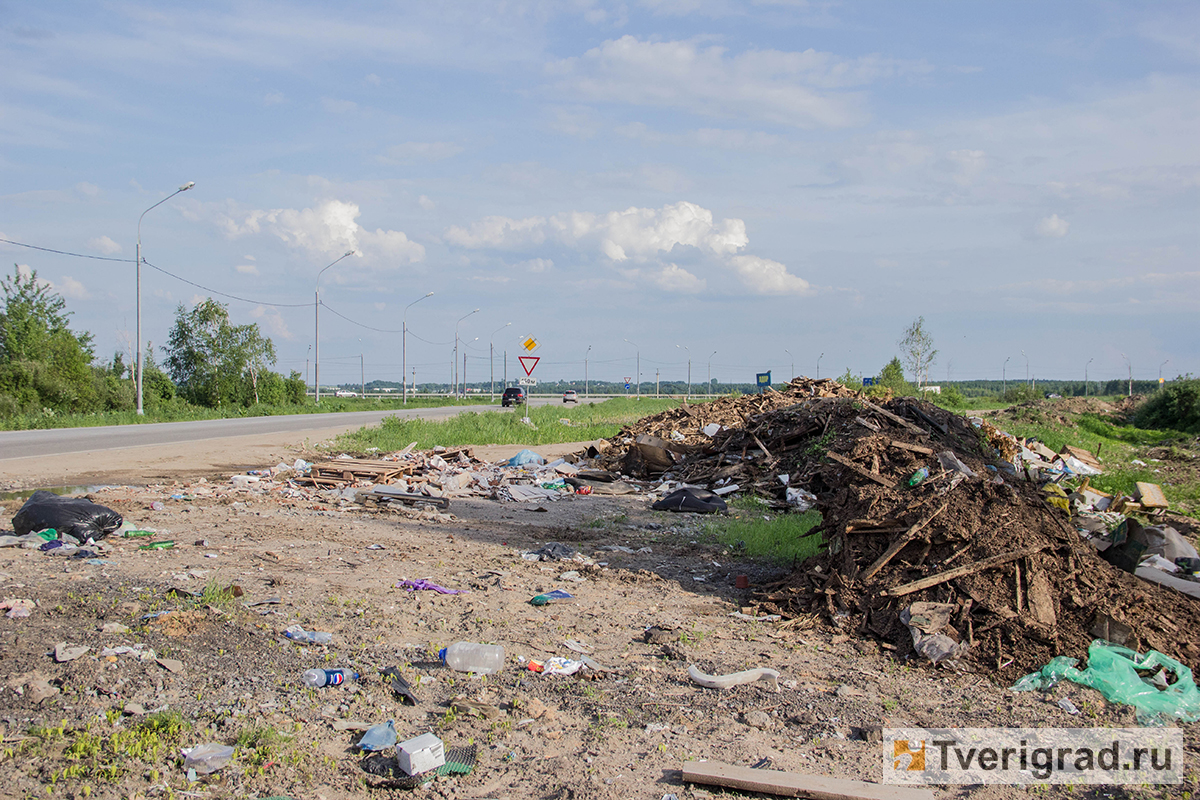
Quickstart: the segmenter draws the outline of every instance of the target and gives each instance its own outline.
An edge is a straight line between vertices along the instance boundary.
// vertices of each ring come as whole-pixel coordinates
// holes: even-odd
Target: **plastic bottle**
[[[301,677],[303,683],[310,688],[318,688],[333,685],[339,685],[349,680],[359,680],[360,674],[342,669],[309,669],[304,672]]]
[[[491,674],[501,671],[505,662],[505,652],[502,646],[463,642],[459,642],[439,651],[439,657],[447,666],[458,671],[482,674]]]
[[[909,486],[915,486],[928,477],[929,471],[927,467],[923,467],[918,470],[909,478]]]
[[[356,746],[363,751],[380,751],[394,746],[398,739],[394,726],[394,721],[390,721],[376,725],[367,730]]]
[[[331,642],[332,638],[332,633],[326,632],[306,631],[298,626],[296,628],[283,631],[283,635],[294,642],[305,644],[327,644]]]

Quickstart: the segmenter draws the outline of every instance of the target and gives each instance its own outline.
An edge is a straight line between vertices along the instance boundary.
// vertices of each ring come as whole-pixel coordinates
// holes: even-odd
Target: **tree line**
[[[21,415],[131,411],[136,407],[136,375],[119,350],[107,361],[97,360],[92,333],[72,331],[65,299],[34,271],[17,268],[0,282],[0,418]],[[277,362],[273,342],[262,335],[256,324],[233,325],[225,305],[208,298],[189,310],[179,304],[160,366],[153,347],[147,344],[143,356],[143,403],[150,410],[190,404],[213,408],[306,403],[306,386],[296,370],[286,378],[270,369]]]

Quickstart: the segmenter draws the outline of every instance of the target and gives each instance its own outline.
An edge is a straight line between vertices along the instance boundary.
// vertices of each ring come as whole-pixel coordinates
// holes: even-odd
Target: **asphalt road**
[[[48,456],[200,441],[232,437],[325,430],[339,425],[349,429],[378,424],[384,417],[419,418],[434,420],[445,419],[466,411],[478,412],[499,409],[499,405],[484,404],[469,406],[450,406],[414,409],[275,416],[82,428],[0,432],[0,461],[22,458]],[[550,402],[533,399],[532,404],[540,405]]]

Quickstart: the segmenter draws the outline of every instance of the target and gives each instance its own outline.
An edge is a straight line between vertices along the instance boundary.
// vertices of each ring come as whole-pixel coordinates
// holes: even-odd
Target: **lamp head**
[[[190,181],[180,187],[178,191],[182,192],[190,189],[195,186],[195,181]]]

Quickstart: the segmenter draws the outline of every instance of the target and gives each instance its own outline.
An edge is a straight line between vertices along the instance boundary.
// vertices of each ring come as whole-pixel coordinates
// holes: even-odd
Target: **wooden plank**
[[[810,798],[814,800],[935,800],[931,790],[921,787],[893,786],[839,778],[741,767],[713,761],[685,762],[682,766],[684,782],[718,786],[790,797]]]
[[[880,571],[893,558],[916,537],[919,532],[935,517],[948,507],[948,502],[940,506],[937,510],[920,520],[911,527],[890,546],[861,576],[862,581],[867,581]]]
[[[1060,454],[1071,456],[1081,461],[1091,467],[1098,470],[1103,470],[1103,467],[1096,456],[1089,451],[1068,445],[1064,445],[1064,447],[1060,450]]]
[[[907,595],[961,577],[990,569],[1028,556],[1045,549],[1046,545],[1039,545],[996,556],[902,585],[885,591],[885,595],[896,597]]]
[[[933,449],[922,446],[910,444],[896,440],[892,440],[888,443],[892,447],[930,456],[933,455]]]
[[[839,454],[832,451],[826,451],[826,456],[835,461],[849,468],[861,476],[878,483],[888,488],[895,488],[896,483],[890,479],[870,472],[855,463],[849,459]]]
[[[883,408],[864,400],[862,403],[864,407],[869,409],[900,425],[914,433],[922,435],[928,435],[928,432],[916,425]]]
[[[1156,508],[1168,508],[1169,504],[1160,486],[1156,484],[1144,482],[1135,482],[1139,502],[1143,508],[1151,509]]]

